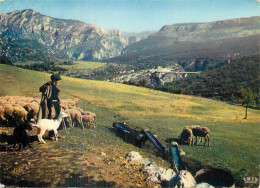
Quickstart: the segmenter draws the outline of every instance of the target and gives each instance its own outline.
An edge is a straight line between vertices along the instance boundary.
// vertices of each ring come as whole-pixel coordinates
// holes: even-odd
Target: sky
[[[91,24],[95,24],[100,27],[107,29],[117,29],[124,32],[158,31],[165,25],[169,25],[179,23],[204,22],[209,22],[228,19],[243,17],[260,16],[260,0],[0,0],[0,14],[11,12],[17,10],[32,9],[42,14],[56,18],[71,19],[79,20]]]

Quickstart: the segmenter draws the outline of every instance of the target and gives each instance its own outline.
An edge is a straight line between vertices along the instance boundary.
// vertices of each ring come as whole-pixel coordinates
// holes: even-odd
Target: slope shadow
[[[14,143],[13,140],[13,135],[7,135],[6,133],[2,133],[1,135],[0,133],[0,152],[7,151],[14,151],[13,144]],[[36,136],[28,136],[29,138],[29,143],[31,143],[38,140],[38,137]]]
[[[58,187],[115,187],[116,183],[114,182],[108,182],[103,180],[99,181],[93,180],[93,176],[82,176],[81,174],[69,173],[68,176],[70,177],[66,178],[65,179],[65,183],[60,183],[55,186]]]
[[[0,180],[1,184],[4,184],[7,188],[7,186],[16,187],[16,186],[21,187],[49,187],[50,185],[50,183],[40,182],[36,182],[23,180],[22,176],[18,175],[12,175],[4,170],[5,166],[6,165],[1,165],[0,168]]]

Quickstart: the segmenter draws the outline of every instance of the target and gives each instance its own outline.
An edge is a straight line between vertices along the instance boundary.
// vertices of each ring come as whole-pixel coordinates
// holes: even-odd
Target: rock
[[[179,149],[180,156],[185,156],[187,154],[181,149]]]
[[[178,180],[177,183],[178,187],[194,187],[196,184],[196,182],[194,178],[190,172],[186,170],[181,170],[178,176]]]
[[[207,183],[202,182],[204,183],[202,183],[196,184],[195,188],[213,188],[215,187]]]
[[[150,185],[152,185],[160,183],[159,179],[154,175],[150,176],[149,176],[146,181],[148,181],[146,182]]]
[[[133,152],[128,153],[126,157],[129,157],[130,159],[130,160],[142,162],[143,159],[141,155],[137,152],[131,151]]]
[[[168,170],[161,168],[159,168],[155,173],[155,174],[158,178],[160,181],[168,181],[168,182],[177,174],[171,169],[166,169]]]
[[[149,174],[151,174],[155,173],[158,169],[157,165],[153,162],[150,162],[150,163],[144,166],[144,170]]]

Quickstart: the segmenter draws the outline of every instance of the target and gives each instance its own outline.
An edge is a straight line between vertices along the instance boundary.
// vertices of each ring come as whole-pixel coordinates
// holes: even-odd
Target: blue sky
[[[158,31],[163,26],[178,23],[203,22],[208,22],[227,19],[243,17],[260,16],[260,0],[0,0],[0,14],[11,12],[15,10],[32,9],[42,14],[57,18],[74,19],[86,22],[86,23],[95,24],[100,27],[107,29],[118,29],[121,31],[130,32],[153,31]]]

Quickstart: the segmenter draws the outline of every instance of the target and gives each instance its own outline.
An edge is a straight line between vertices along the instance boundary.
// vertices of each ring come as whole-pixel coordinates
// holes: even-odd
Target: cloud
[[[6,1],[4,0],[0,0],[0,2]]]

